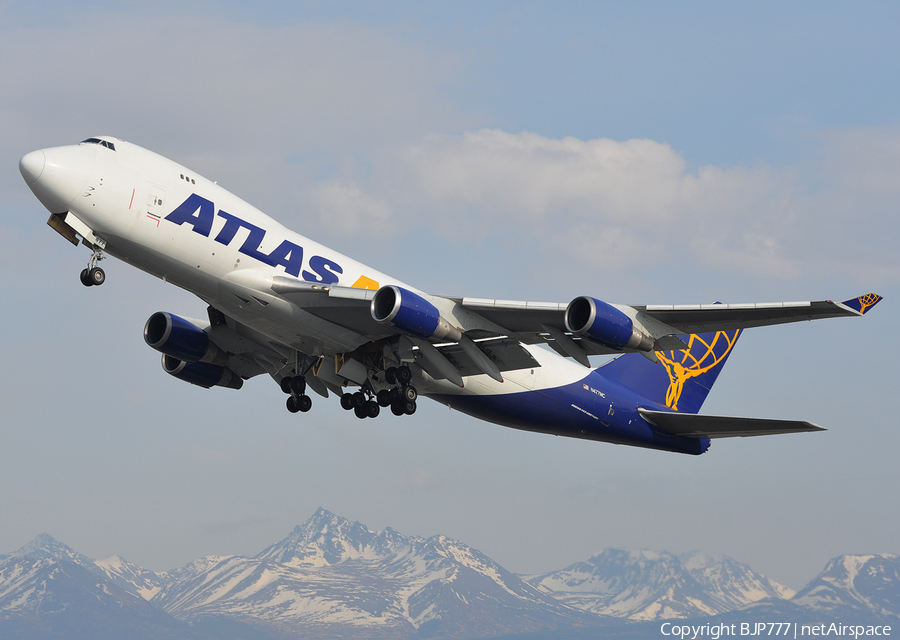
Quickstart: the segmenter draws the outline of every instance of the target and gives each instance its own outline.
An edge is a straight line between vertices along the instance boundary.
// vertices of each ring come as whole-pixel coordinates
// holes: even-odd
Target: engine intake
[[[419,295],[395,285],[387,285],[378,290],[372,300],[370,309],[372,316],[377,322],[391,326],[405,333],[427,339],[459,341],[463,334],[443,318],[435,306]]]
[[[144,328],[144,339],[148,345],[166,355],[187,363],[197,362],[223,364],[227,361],[227,355],[223,353],[211,342],[207,333],[202,329],[189,321],[168,312],[156,312],[147,321]]]
[[[219,386],[236,389],[240,389],[243,384],[243,380],[231,370],[221,365],[203,362],[188,363],[166,354],[162,354],[162,365],[164,370],[171,375],[179,379],[208,389],[214,386]]]
[[[589,297],[584,296],[574,299],[568,306],[565,313],[566,329],[574,334],[589,338],[609,347],[617,349],[629,348],[648,352],[653,350],[654,339],[635,328],[631,318],[618,309],[602,301]]]

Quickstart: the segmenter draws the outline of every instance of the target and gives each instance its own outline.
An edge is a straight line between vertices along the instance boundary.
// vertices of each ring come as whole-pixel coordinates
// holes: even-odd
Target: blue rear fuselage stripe
[[[663,433],[648,423],[638,412],[638,407],[667,411],[666,407],[637,396],[630,390],[605,378],[594,369],[579,381],[558,387],[493,395],[473,395],[427,394],[431,398],[469,415],[505,426],[529,431],[693,454],[705,453],[710,440],[675,436]]]

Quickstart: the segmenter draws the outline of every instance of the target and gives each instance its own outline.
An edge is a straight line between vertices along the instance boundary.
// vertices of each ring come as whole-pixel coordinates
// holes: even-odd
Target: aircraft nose
[[[22,157],[19,162],[19,166],[20,172],[27,183],[30,184],[36,181],[40,176],[44,169],[45,163],[45,156],[42,150],[38,150],[29,153]]]
[[[96,151],[92,145],[75,145],[37,150],[23,156],[19,163],[21,173],[29,187],[41,203],[52,213],[61,213],[67,211],[71,202],[82,193],[85,185],[93,171],[96,159]]]

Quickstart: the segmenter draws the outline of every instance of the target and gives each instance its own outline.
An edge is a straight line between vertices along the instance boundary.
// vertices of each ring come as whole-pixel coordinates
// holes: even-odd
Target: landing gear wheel
[[[290,390],[294,393],[301,396],[305,394],[306,386],[306,382],[304,376],[297,376],[290,379]]]
[[[340,402],[343,409],[348,411],[353,409],[353,394],[349,393],[344,393],[341,397]]]
[[[95,267],[89,270],[89,277],[91,281],[92,285],[100,286],[104,283],[106,278],[105,273],[100,267]]]
[[[299,398],[292,395],[288,397],[286,402],[286,406],[289,412],[293,413],[297,413],[301,410]]]
[[[368,412],[365,404],[354,407],[354,412],[357,418],[364,419],[368,417]]]
[[[280,382],[280,387],[283,392],[287,394],[291,394],[291,382],[292,378],[286,375]]]
[[[382,407],[386,407],[390,405],[392,401],[391,390],[383,389],[378,392],[376,397],[377,399],[377,404]]]
[[[366,396],[361,392],[357,392],[351,395],[352,404],[354,408],[358,408],[364,406],[366,402]]]
[[[405,409],[403,405],[400,401],[395,401],[390,405],[391,411],[395,416],[400,416],[405,415]]]
[[[396,374],[396,380],[403,385],[408,384],[412,377],[412,372],[408,367],[404,365],[397,369]]]
[[[312,405],[312,401],[310,397],[306,395],[302,395],[297,398],[299,410],[301,412],[307,412],[311,409]]]
[[[371,400],[366,403],[365,407],[367,415],[366,417],[375,418],[379,415],[380,411],[380,406],[375,400]]]
[[[400,394],[401,398],[406,401],[411,402],[416,402],[418,395],[417,391],[415,387],[410,385],[403,388]]]
[[[393,384],[396,382],[396,378],[397,368],[395,367],[389,367],[385,372],[385,381],[389,384]]]
[[[93,283],[90,278],[90,270],[86,268],[81,271],[80,276],[80,280],[83,285],[87,287],[93,286]]]
[[[413,415],[416,411],[417,406],[415,401],[404,401],[400,403],[402,404],[405,415]]]

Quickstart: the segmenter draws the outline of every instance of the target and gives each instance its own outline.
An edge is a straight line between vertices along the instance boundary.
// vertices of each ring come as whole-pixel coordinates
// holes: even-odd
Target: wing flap
[[[785,420],[690,414],[649,410],[641,408],[639,412],[642,417],[665,432],[685,437],[696,438],[710,438],[743,437],[817,431],[824,431],[825,429],[810,422]]]
[[[478,348],[491,360],[500,372],[530,368],[535,368],[540,366],[533,356],[515,340],[508,338],[498,338],[477,341]],[[436,346],[441,354],[449,360],[463,377],[484,374],[483,368],[473,360],[463,347],[456,343]],[[445,376],[432,376],[439,379]]]

